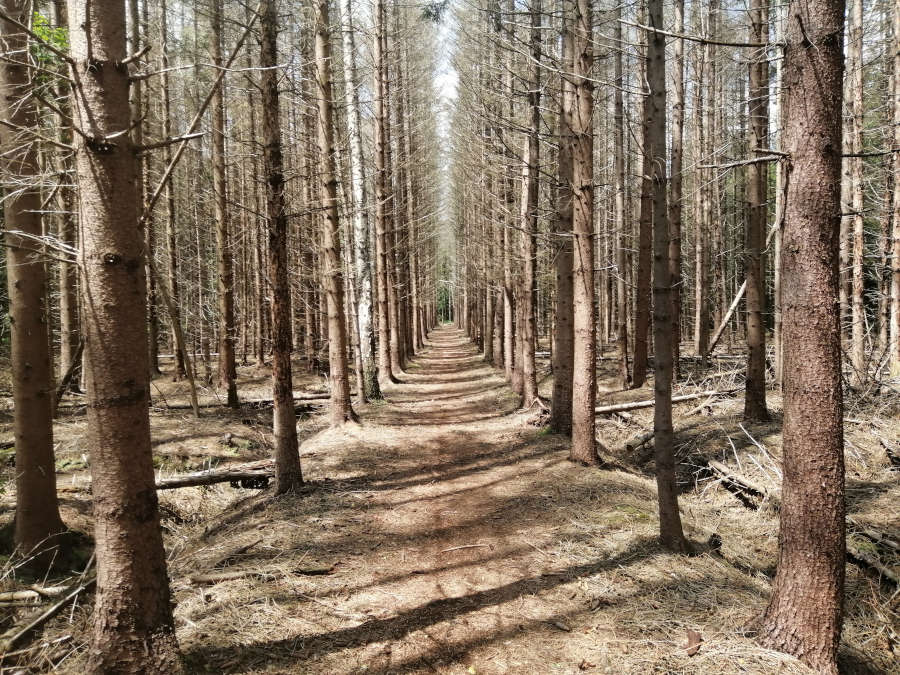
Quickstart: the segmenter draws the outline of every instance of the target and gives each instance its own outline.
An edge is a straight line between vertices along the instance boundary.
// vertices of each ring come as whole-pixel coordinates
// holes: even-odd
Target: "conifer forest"
[[[900,674],[900,2],[888,0],[0,0],[0,674],[54,673],[103,675],[274,674]]]

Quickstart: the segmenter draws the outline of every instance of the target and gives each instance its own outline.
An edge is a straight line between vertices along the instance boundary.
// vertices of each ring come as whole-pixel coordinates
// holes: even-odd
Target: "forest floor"
[[[269,490],[247,492],[224,484],[160,492],[179,640],[190,672],[235,673],[807,673],[796,660],[762,648],[753,640],[753,624],[766,605],[777,554],[777,508],[780,447],[780,398],[770,395],[773,423],[742,426],[740,398],[708,397],[676,406],[682,518],[698,555],[677,557],[659,548],[652,459],[644,450],[623,451],[624,440],[652,427],[652,408],[598,418],[598,433],[615,468],[591,469],[567,462],[568,440],[545,431],[535,408],[524,410],[500,373],[486,364],[459,330],[440,328],[380,402],[356,407],[364,423],[330,430],[315,411],[299,420],[305,489],[276,499]],[[156,410],[152,415],[157,464],[164,473],[268,457],[271,412],[246,406],[239,411],[206,408],[198,422],[186,410]],[[885,450],[898,444],[897,398],[885,397],[865,408],[865,419],[848,422],[848,504],[856,523],[900,540],[900,480]],[[846,673],[900,673],[900,591],[865,565],[848,564],[846,623],[841,656]],[[62,417],[57,430],[63,515],[72,526],[90,530],[83,417]],[[39,669],[79,673],[89,628],[89,598],[50,623],[29,661]],[[620,392],[614,382],[615,360],[603,360],[599,404],[652,398],[650,387]],[[851,534],[859,552],[898,572],[897,553]],[[766,492],[739,491],[708,468],[710,458],[749,479]],[[725,374],[690,372],[678,392],[724,387]],[[267,394],[266,373],[242,368],[241,395]],[[251,570],[257,575],[200,585],[190,578],[199,573]],[[155,399],[184,403],[184,384],[158,381]],[[295,388],[318,386],[322,381],[304,374],[295,380]],[[3,500],[4,522],[13,502],[10,488]],[[540,391],[548,393],[553,380],[545,374]],[[697,649],[688,631],[703,636]]]

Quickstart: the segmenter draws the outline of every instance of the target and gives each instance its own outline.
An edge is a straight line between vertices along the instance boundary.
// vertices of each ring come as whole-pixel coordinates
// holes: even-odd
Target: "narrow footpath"
[[[745,649],[734,649],[734,663],[764,668],[782,661],[733,633],[755,608],[764,606],[766,585],[711,557],[676,559],[656,548],[655,496],[652,481],[640,475],[586,469],[566,462],[568,440],[527,424],[533,413],[517,411],[518,400],[499,372],[487,365],[459,329],[442,328],[431,333],[426,347],[386,392],[386,400],[361,409],[362,424],[323,432],[302,446],[302,460],[309,487],[300,494],[272,501],[263,495],[249,498],[218,525],[206,525],[205,547],[191,561],[219,559],[224,549],[258,541],[232,564],[261,570],[261,577],[222,582],[202,589],[177,581],[186,558],[177,558],[174,571],[179,639],[194,672],[265,673],[539,673],[680,671],[709,673],[711,654],[719,671],[730,657],[708,648],[691,657],[683,649],[685,625],[703,630],[707,642],[721,631]],[[308,572],[333,567],[329,575]]]

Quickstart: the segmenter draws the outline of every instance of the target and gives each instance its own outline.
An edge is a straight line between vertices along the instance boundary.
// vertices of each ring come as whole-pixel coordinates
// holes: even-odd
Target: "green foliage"
[[[422,10],[422,15],[423,19],[428,20],[434,23],[439,23],[442,21],[444,13],[449,5],[449,0],[432,0],[425,3]]]
[[[51,47],[66,54],[69,50],[69,41],[68,31],[64,28],[52,26],[48,18],[37,12],[33,13],[31,30],[40,40],[32,40],[30,48],[31,54],[37,65],[46,71],[61,71],[64,65],[61,58],[51,50]],[[40,87],[49,87],[53,82],[54,78],[46,72],[38,71],[36,81]]]

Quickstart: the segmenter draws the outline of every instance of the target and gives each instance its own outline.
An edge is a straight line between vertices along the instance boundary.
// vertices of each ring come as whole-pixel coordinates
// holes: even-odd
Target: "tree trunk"
[[[669,263],[670,234],[667,215],[666,174],[666,139],[665,36],[652,31],[647,36],[647,77],[649,89],[649,102],[645,141],[645,156],[649,156],[651,173],[654,269],[653,274],[654,399],[654,452],[659,503],[660,539],[664,547],[677,552],[686,552],[688,548],[682,529],[677,497],[672,416],[672,352],[671,288],[672,282]],[[663,29],[663,15],[662,0],[648,0],[648,20],[651,27]]]
[[[769,415],[766,405],[766,353],[764,316],[765,308],[765,238],[768,208],[768,163],[758,162],[747,166],[749,211],[746,223],[744,254],[746,282],[746,337],[748,353],[745,387],[744,418],[751,421],[768,421]],[[749,150],[768,147],[769,72],[766,51],[761,49],[749,66]],[[753,0],[749,12],[751,23],[748,42],[766,43],[768,35],[768,0]]]
[[[596,336],[594,302],[594,236],[593,117],[593,85],[592,80],[593,50],[592,5],[590,0],[574,0],[573,41],[573,104],[572,127],[574,267],[573,271],[574,341],[572,432],[571,460],[590,465],[599,464],[595,435],[596,366]]]
[[[523,275],[521,289],[522,311],[522,392],[524,405],[531,405],[538,396],[535,362],[536,336],[534,302],[536,291],[536,251],[535,240],[537,232],[540,155],[539,130],[540,121],[541,23],[541,0],[531,0],[531,33],[530,40],[531,52],[528,99],[530,114],[527,148],[521,207],[523,232],[522,237]]]
[[[573,313],[573,252],[572,229],[573,210],[572,121],[574,97],[571,75],[573,68],[573,34],[568,13],[564,11],[562,15],[560,98],[558,122],[558,168],[557,209],[554,231],[561,235],[558,241],[558,251],[554,257],[556,276],[555,336],[552,357],[553,387],[550,422],[550,426],[555,432],[570,435],[572,431],[573,374],[574,352]]]
[[[652,215],[653,203],[651,174],[653,170],[648,138],[648,128],[651,112],[651,101],[649,95],[643,95],[642,100],[641,171],[638,234],[638,255],[634,327],[634,357],[632,386],[637,389],[645,384],[648,361],[648,337],[651,308],[651,258],[653,243],[653,226]],[[649,78],[649,61],[645,59],[642,71],[642,86]]]
[[[173,175],[168,175],[165,180],[166,248],[168,260],[169,287],[168,291],[171,302],[171,338],[172,350],[176,355],[173,379],[178,380],[185,376],[186,347],[179,344],[175,326],[180,323],[180,290],[178,272],[178,247],[176,227],[176,205]],[[160,16],[160,58],[162,106],[162,130],[164,139],[172,137],[170,90],[168,71],[169,63],[167,0],[161,0],[159,8]],[[172,146],[167,144],[164,148],[164,162],[167,167],[172,161]]]
[[[275,0],[263,0],[261,12],[261,50],[260,54],[262,101],[263,105],[262,128],[266,185],[266,205],[268,240],[268,275],[272,290],[271,312],[273,351],[272,360],[274,409],[273,416],[273,431],[275,442],[276,478],[276,493],[281,494],[299,487],[303,482],[300,464],[292,390],[290,289],[287,262],[287,219],[285,211],[284,181],[279,102],[276,40],[278,21]]]
[[[900,98],[900,5],[895,4],[893,16],[893,51],[894,55],[893,70],[893,98],[894,102],[893,119],[894,125],[892,162],[893,170],[892,260],[891,269],[890,347],[890,371],[893,377],[900,376],[900,107],[897,103]]]
[[[65,530],[58,508],[53,447],[53,424],[54,384],[49,330],[47,273],[40,244],[32,238],[42,236],[41,204],[37,143],[26,135],[38,124],[28,67],[17,60],[6,60],[0,68],[0,114],[19,130],[0,126],[0,142],[5,179],[23,187],[7,188],[3,206],[9,310],[14,416],[16,507],[13,542],[22,556],[40,554],[30,566],[43,572],[52,559],[52,536]],[[0,34],[7,54],[28,54],[28,36],[4,20],[0,25]],[[30,23],[30,4],[19,0],[4,0],[1,7],[7,15],[26,25]]]
[[[376,295],[378,307],[378,373],[386,382],[396,382],[392,367],[390,345],[391,323],[389,301],[389,255],[387,233],[392,226],[389,221],[388,201],[391,197],[392,189],[388,173],[386,150],[389,140],[386,134],[389,110],[385,103],[385,87],[387,63],[384,51],[385,13],[384,0],[377,0],[374,11],[375,34],[373,48],[374,74],[374,100],[375,186],[375,219]]]
[[[616,252],[616,273],[617,341],[620,362],[619,371],[622,389],[627,388],[631,385],[631,380],[628,359],[628,290],[626,276],[626,271],[628,264],[627,248],[629,244],[627,237],[627,222],[631,219],[626,215],[625,204],[626,181],[625,160],[623,84],[623,57],[622,50],[616,49],[614,71],[615,76],[614,105],[614,220],[617,233]],[[617,7],[613,30],[616,43],[622,43],[622,25],[618,20],[621,16],[621,8]]]
[[[126,58],[124,3],[111,0],[76,0],[69,3],[70,42],[76,86],[74,93],[76,122],[85,134],[76,141],[76,171],[80,202],[82,288],[91,466],[95,527],[95,552],[98,568],[93,630],[88,667],[91,672],[146,673],[182,673],[177,649],[151,457],[148,405],[148,373],[144,357],[147,341],[143,242],[139,228],[139,197],[135,181],[134,150],[129,137],[118,133],[130,127],[128,68],[119,65]],[[115,142],[103,140],[115,133]]]
[[[852,267],[851,334],[850,357],[852,369],[851,384],[855,387],[863,387],[867,380],[867,362],[865,350],[865,340],[866,322],[864,300],[864,244],[863,189],[863,157],[855,156],[846,159],[850,164],[850,179],[852,223]],[[863,89],[863,0],[854,0],[852,10],[849,14],[850,30],[848,45],[850,56],[848,63],[853,65],[849,73],[852,109],[850,129],[851,133],[850,146],[852,153],[858,155],[863,151],[862,137],[864,120]]]
[[[235,338],[232,252],[229,231],[226,191],[225,122],[224,81],[215,89],[212,102],[212,135],[213,191],[216,226],[218,310],[219,316],[218,374],[219,385],[227,390],[227,406],[238,407],[235,356]],[[211,0],[212,7],[210,40],[213,63],[217,68],[222,66],[222,13],[221,0]]]
[[[840,202],[843,3],[839,0],[792,1],[789,6],[783,79],[787,88],[785,144],[791,163],[783,244],[784,356],[783,497],[778,568],[769,605],[763,619],[763,643],[796,656],[818,672],[837,673],[836,659],[841,627],[845,553],[841,354],[838,296]]]
[[[684,118],[685,114],[684,57],[684,39],[674,40],[673,97],[671,135],[671,170],[669,211],[668,215],[670,235],[669,250],[669,268],[671,291],[671,301],[673,380],[677,380],[680,372],[681,317],[682,306],[681,297],[682,291],[681,250],[682,231],[683,167]],[[675,22],[674,33],[684,33],[684,0],[675,0],[674,5]]]
[[[325,267],[323,278],[327,301],[329,344],[329,367],[331,379],[331,395],[330,420],[332,425],[340,425],[347,421],[357,420],[350,402],[350,382],[347,358],[347,334],[344,307],[344,288],[339,226],[332,105],[331,54],[328,1],[322,0],[316,6],[315,54],[318,110],[318,137],[320,168],[320,198],[325,214],[322,242],[323,260]]]

